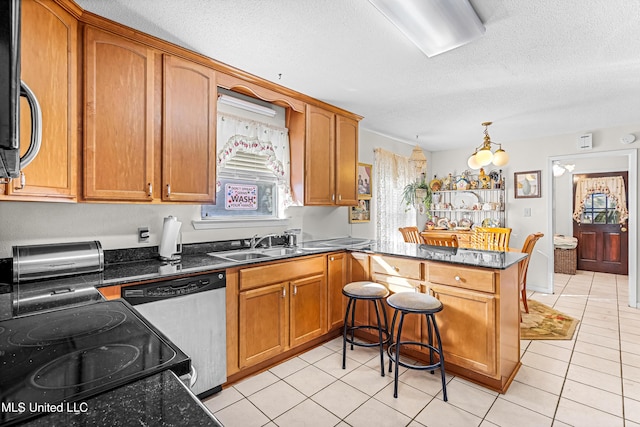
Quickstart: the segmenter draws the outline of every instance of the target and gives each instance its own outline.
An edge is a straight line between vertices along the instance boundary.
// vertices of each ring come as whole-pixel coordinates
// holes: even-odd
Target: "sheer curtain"
[[[628,218],[628,213],[626,199],[626,192],[623,178],[620,176],[610,176],[612,177],[590,178],[580,178],[576,184],[575,197],[575,210],[573,214],[573,218],[577,223],[581,223],[585,199],[592,194],[597,193],[602,193],[610,197],[616,201],[615,210],[619,212],[618,220],[622,226]]]
[[[267,159],[265,165],[276,177],[281,195],[280,200],[284,201],[284,205],[288,206],[292,203],[290,185],[290,146],[287,128],[275,126],[224,113],[219,113],[217,119],[217,162],[218,170],[222,167],[240,151],[263,156]],[[220,190],[220,181],[216,179],[217,190]]]
[[[405,243],[399,229],[401,227],[416,225],[416,215],[412,208],[408,212],[402,200],[402,194],[404,187],[417,179],[415,168],[410,163],[408,157],[398,155],[377,147],[374,152],[373,176],[375,177],[376,201],[376,236],[378,240],[397,243]]]

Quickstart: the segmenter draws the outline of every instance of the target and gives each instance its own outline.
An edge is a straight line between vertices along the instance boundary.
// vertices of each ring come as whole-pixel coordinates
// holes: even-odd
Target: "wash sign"
[[[257,210],[258,206],[258,185],[232,184],[225,184],[225,210]]]

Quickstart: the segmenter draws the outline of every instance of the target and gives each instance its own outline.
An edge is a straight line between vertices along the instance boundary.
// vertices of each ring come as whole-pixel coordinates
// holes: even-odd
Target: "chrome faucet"
[[[255,249],[263,240],[268,239],[268,243],[267,247],[271,248],[271,237],[274,237],[278,235],[274,233],[270,233],[260,238],[258,234],[254,235],[251,239],[250,249]]]

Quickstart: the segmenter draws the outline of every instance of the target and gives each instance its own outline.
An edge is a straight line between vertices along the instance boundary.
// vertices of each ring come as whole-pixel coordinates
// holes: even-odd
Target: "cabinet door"
[[[328,255],[328,282],[327,286],[328,290],[328,325],[329,329],[343,325],[347,299],[342,293],[342,289],[347,282],[347,253],[344,253]]]
[[[21,77],[34,93],[42,110],[42,146],[34,161],[24,169],[23,185],[20,179],[14,179],[7,187],[7,193],[16,199],[32,199],[46,196],[49,201],[71,201],[76,197],[77,191],[76,171],[77,151],[77,20],[52,1],[44,0],[22,1],[21,42]],[[21,96],[20,117],[21,156],[26,152],[31,136],[31,115],[26,99]]]
[[[175,57],[164,55],[163,118],[163,181],[162,200],[211,204],[215,202],[216,115],[216,90],[215,73],[212,69]]]
[[[336,115],[336,175],[335,179],[336,185],[336,202],[339,205],[354,206],[358,205],[357,194],[357,175],[358,153],[358,121],[338,115]]]
[[[84,180],[84,198],[92,200],[151,201],[154,172],[153,140],[154,118],[154,51],[142,45],[112,34],[87,26],[85,32],[85,95]]]
[[[306,116],[306,142],[305,165],[305,205],[335,205],[335,114],[318,107],[307,105]]]
[[[312,276],[290,282],[290,340],[291,348],[304,343],[325,333],[327,329],[327,310],[326,283],[324,274]]]
[[[494,295],[470,291],[449,286],[431,285],[431,293],[444,304],[444,309],[435,315],[442,339],[443,347],[445,354],[445,363],[450,362],[458,366],[498,378],[500,375],[497,369],[498,361],[496,338],[496,300]],[[427,340],[426,329],[423,333],[423,341]]]
[[[268,359],[281,353],[288,348],[289,308],[288,283],[281,283],[239,293],[239,362],[240,368],[248,367]]]
[[[367,254],[359,253],[350,253],[349,260],[349,282],[362,281],[370,280],[369,257]],[[356,306],[355,321],[356,325],[364,325],[369,323],[369,307],[370,303],[361,300]],[[372,309],[373,315],[375,318],[375,313]]]

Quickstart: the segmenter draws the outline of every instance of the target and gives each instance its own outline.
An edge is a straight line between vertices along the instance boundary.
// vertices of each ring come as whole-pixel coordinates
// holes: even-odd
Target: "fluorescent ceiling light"
[[[273,117],[276,115],[276,110],[260,105],[239,99],[231,96],[225,95],[220,95],[218,99],[219,102],[230,106],[266,116]]]
[[[485,32],[485,28],[468,0],[369,0],[373,5],[422,51],[429,57],[445,52],[468,43],[482,36]]]

